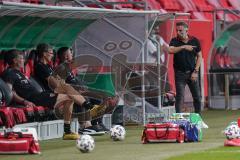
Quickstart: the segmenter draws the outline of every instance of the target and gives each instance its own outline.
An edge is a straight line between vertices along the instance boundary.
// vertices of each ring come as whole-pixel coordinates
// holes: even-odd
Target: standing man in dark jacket
[[[181,106],[183,105],[184,99],[184,93],[186,84],[188,85],[192,95],[194,103],[194,108],[196,113],[200,113],[201,109],[201,99],[199,83],[199,78],[198,78],[200,66],[201,65],[202,55],[201,48],[199,40],[195,37],[189,35],[188,32],[188,25],[184,22],[178,22],[177,24],[176,22],[177,37],[173,38],[170,43],[169,48],[169,52],[170,54],[174,54],[174,66],[175,76],[176,98],[176,102],[175,106],[176,112],[177,113],[181,112]]]

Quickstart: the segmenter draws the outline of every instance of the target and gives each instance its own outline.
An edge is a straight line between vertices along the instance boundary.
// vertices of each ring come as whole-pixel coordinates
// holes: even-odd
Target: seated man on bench
[[[60,80],[59,80],[54,77],[49,77],[49,82],[58,92],[52,93],[54,92],[45,91],[41,92],[37,91],[33,85],[29,81],[24,74],[20,71],[24,65],[24,61],[23,56],[21,51],[14,49],[9,51],[5,54],[4,61],[10,66],[4,71],[2,79],[9,85],[13,92],[13,100],[26,106],[35,106],[35,105],[48,107],[52,109],[58,110],[60,107],[62,110],[64,122],[64,131],[63,140],[73,140],[79,138],[79,136],[77,133],[73,133],[70,128],[70,125],[72,117],[73,104],[76,103],[81,107],[88,109],[85,113],[79,114],[79,117],[86,117],[86,119],[95,118],[103,115],[109,108],[105,105],[93,105],[89,102],[82,96],[76,92],[70,85],[67,85]],[[72,96],[72,92],[77,93]]]
[[[55,71],[56,72],[57,72],[59,76],[61,76],[62,79],[65,79],[65,82],[72,85],[79,89],[82,95],[86,94],[88,92],[93,94],[91,95],[87,95],[90,102],[94,104],[97,104],[102,101],[101,100],[105,98],[104,95],[104,93],[96,93],[94,96],[93,92],[90,92],[87,88],[84,82],[77,78],[74,74],[72,70],[72,66],[74,62],[73,55],[73,54],[70,48],[68,47],[62,47],[58,49],[57,54],[57,62],[59,62],[59,63]],[[87,124],[92,124],[92,126],[87,125],[83,123],[81,124],[83,124],[79,129],[79,133],[86,134],[96,134],[109,131],[104,125],[102,121],[103,117],[98,117],[100,118],[95,119],[90,122],[87,122]],[[76,64],[79,65],[79,63]],[[102,97],[99,96],[102,95]]]

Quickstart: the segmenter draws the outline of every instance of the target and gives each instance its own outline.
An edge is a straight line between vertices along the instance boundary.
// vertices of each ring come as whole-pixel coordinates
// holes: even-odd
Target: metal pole
[[[159,51],[163,50],[160,48],[162,47],[158,41],[157,46],[157,61],[158,75],[158,106],[160,111],[162,109],[161,102],[161,94],[162,90],[161,85],[162,81],[161,80],[161,65],[160,58],[161,54],[160,56],[161,52]]]
[[[141,86],[142,92],[142,99],[143,115],[143,124],[145,127],[146,123],[146,111],[145,96],[145,70],[144,71],[145,65],[144,66],[145,60],[145,47],[143,47],[142,50],[141,59],[141,63],[142,79],[141,83],[143,84],[141,84],[142,88]],[[145,43],[147,39],[149,34],[148,33],[148,15],[145,15]],[[145,11],[147,8],[147,4],[145,1]],[[146,42],[145,45],[146,47]]]
[[[228,109],[226,110],[230,109],[229,104],[229,77],[228,73],[224,73],[225,81],[225,109]]]

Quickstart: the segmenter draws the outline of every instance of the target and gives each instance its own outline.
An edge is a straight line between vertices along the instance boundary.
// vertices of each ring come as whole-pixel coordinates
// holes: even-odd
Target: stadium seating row
[[[194,19],[200,19],[211,20],[213,19],[212,12],[213,11],[217,9],[221,9],[238,10],[240,9],[240,2],[229,0],[149,0],[147,1],[149,5],[155,5],[151,2],[150,4],[150,1],[155,1],[160,3],[159,8],[155,8],[153,9],[158,9],[162,8],[168,12],[173,12],[171,11],[178,12],[186,12],[191,13],[191,18]],[[240,18],[232,14],[226,14],[226,21],[233,21],[235,20]],[[224,16],[223,12],[218,11],[217,14],[217,18],[221,20],[223,20]]]
[[[51,112],[48,108],[40,106],[30,107],[24,107],[18,108],[15,106],[1,106],[0,109],[0,127],[4,126],[7,128],[11,128],[13,127],[17,124],[27,123],[34,122],[39,122],[52,120],[56,120],[56,118],[52,111]]]
[[[158,10],[162,13],[173,12],[186,12],[191,13],[191,19],[212,20],[213,18],[212,12],[217,9],[228,9],[234,11],[240,11],[240,1],[234,0],[145,0],[89,0],[80,0],[76,2],[78,5],[97,8],[120,9],[126,9],[145,10],[143,9],[152,10]],[[69,5],[73,6],[74,0],[56,0],[52,1],[48,0],[40,1],[42,0],[19,0],[24,3],[42,4],[51,5]],[[233,21],[239,19],[237,15],[227,13],[225,16],[225,21]],[[222,20],[224,19],[224,15],[223,11],[217,11],[217,19]],[[147,7],[145,9],[145,1]],[[11,0],[4,0],[9,1]]]
[[[53,111],[48,109],[48,108],[41,106],[29,107],[13,103],[11,103],[12,99],[12,92],[5,82],[1,79],[0,80],[0,127],[4,126],[7,128],[12,128],[15,124],[19,124],[31,122],[39,122],[51,120],[56,120],[56,118]],[[32,81],[35,79],[29,79]]]

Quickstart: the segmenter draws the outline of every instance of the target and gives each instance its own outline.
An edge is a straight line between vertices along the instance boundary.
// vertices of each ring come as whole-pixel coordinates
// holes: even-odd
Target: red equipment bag
[[[224,146],[235,146],[240,147],[240,139],[228,139],[224,141]]]
[[[9,132],[5,133],[0,133],[0,154],[28,154],[26,153],[33,154],[40,154],[40,149],[38,141],[34,140],[33,135],[31,134],[24,134],[20,132]]]
[[[184,130],[179,127],[179,125],[171,123],[165,123],[161,124],[157,123],[156,124],[152,123],[146,125],[144,130],[143,132],[142,139],[142,143],[155,142],[174,142],[183,143],[184,141]]]

